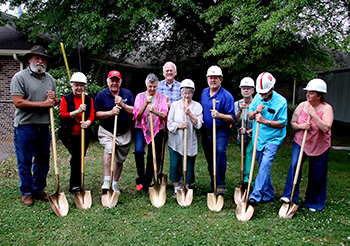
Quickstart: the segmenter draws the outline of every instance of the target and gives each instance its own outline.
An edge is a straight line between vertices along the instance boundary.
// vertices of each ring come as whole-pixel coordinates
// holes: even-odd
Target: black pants
[[[152,179],[154,176],[153,158],[152,149],[152,141],[148,146],[147,162],[146,167],[146,173],[145,177],[144,190],[147,191],[152,181]],[[159,165],[161,159],[162,143],[164,132],[164,130],[160,130],[156,135],[154,138],[155,143],[155,147],[157,166]]]
[[[72,157],[71,156],[70,164],[71,168],[70,183],[70,187],[69,191],[71,192],[73,187],[81,187],[81,136],[79,135],[71,135],[70,138],[65,139],[61,139],[64,145],[68,150]],[[89,144],[89,140],[85,137],[85,145],[84,156],[85,154]]]

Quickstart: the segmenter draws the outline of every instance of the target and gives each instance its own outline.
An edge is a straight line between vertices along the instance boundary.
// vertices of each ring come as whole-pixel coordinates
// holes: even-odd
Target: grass
[[[133,146],[125,163],[120,184],[122,191],[117,207],[110,209],[101,206],[100,187],[102,183],[102,148],[96,143],[92,143],[88,150],[86,160],[85,189],[92,192],[93,206],[87,210],[81,210],[76,207],[72,195],[68,193],[68,187],[70,171],[69,166],[69,154],[63,146],[58,143],[58,162],[60,173],[60,191],[65,193],[70,207],[67,217],[57,217],[47,202],[36,201],[35,206],[25,207],[20,203],[19,181],[15,159],[4,161],[0,164],[0,245],[38,245],[46,244],[61,245],[65,244],[80,245],[84,244],[95,245],[190,245],[194,244],[213,245],[316,245],[324,244],[339,245],[350,245],[350,181],[350,156],[348,152],[331,150],[329,164],[327,201],[325,210],[315,213],[309,212],[305,206],[303,195],[306,189],[308,165],[304,163],[300,194],[302,195],[299,209],[292,219],[287,220],[278,218],[278,212],[282,203],[278,201],[268,204],[258,205],[250,222],[241,222],[236,219],[233,198],[234,188],[240,185],[240,152],[233,138],[228,147],[228,161],[226,178],[228,194],[225,198],[224,208],[219,212],[212,212],[206,207],[207,197],[201,194],[210,189],[207,167],[202,148],[200,149],[196,164],[196,181],[192,188],[194,192],[194,199],[189,207],[180,207],[172,196],[173,190],[172,183],[168,184],[166,205],[158,209],[151,205],[148,195],[135,191],[135,183],[136,171],[133,154]],[[285,140],[272,165],[272,178],[277,200],[282,194],[289,167],[291,151],[291,137]],[[46,191],[51,194],[55,189],[55,177],[53,166],[49,173]],[[333,145],[350,145],[350,139],[342,137],[332,137]],[[169,173],[169,162],[168,151],[166,151],[165,164],[165,173]]]

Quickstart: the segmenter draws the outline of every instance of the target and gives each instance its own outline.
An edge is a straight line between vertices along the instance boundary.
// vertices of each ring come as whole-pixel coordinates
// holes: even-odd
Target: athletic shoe
[[[103,185],[101,187],[102,190],[109,190],[110,181],[108,180],[104,180]]]
[[[281,197],[280,200],[285,203],[289,203],[290,201],[290,199],[286,197]]]
[[[314,212],[316,212],[316,209],[312,208],[309,208],[309,211]]]
[[[171,196],[174,198],[177,198],[177,193],[175,193]]]
[[[254,198],[252,198],[248,200],[248,205],[252,205],[251,206],[255,207],[259,204],[258,203]]]
[[[116,183],[112,185],[112,189],[115,191],[119,191],[120,193],[120,190],[118,186],[118,183]]]
[[[138,184],[136,187],[137,192],[138,191],[141,191],[143,188],[143,184]]]
[[[223,186],[217,186],[216,195],[226,195],[225,187]]]

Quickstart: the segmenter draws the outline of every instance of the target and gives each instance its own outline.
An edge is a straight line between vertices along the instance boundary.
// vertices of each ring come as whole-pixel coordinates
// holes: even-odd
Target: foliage
[[[64,218],[55,216],[48,202],[36,201],[33,207],[26,207],[21,204],[18,186],[18,176],[15,158],[0,163],[0,239],[3,245],[114,245],[250,245],[348,245],[350,241],[350,198],[348,178],[350,174],[348,166],[350,158],[347,152],[331,150],[328,175],[328,187],[326,209],[313,213],[306,208],[304,196],[307,184],[308,164],[304,163],[302,180],[300,186],[300,205],[294,217],[290,219],[278,219],[278,211],[282,204],[280,201],[258,205],[250,222],[239,222],[235,215],[236,206],[233,201],[234,188],[240,185],[240,155],[239,148],[231,138],[228,147],[228,161],[226,177],[228,193],[225,197],[224,206],[220,212],[212,212],[207,207],[207,197],[202,193],[210,190],[210,181],[203,150],[200,145],[195,168],[196,181],[191,187],[194,191],[193,203],[187,207],[180,207],[172,196],[174,186],[169,182],[167,189],[167,199],[165,205],[158,209],[152,206],[148,195],[135,190],[136,171],[132,145],[126,160],[119,184],[121,191],[117,207],[109,209],[102,206],[100,190],[103,178],[102,163],[103,149],[96,141],[90,144],[87,152],[85,166],[85,189],[92,192],[92,208],[80,211],[76,206],[72,195],[68,193],[70,172],[69,162],[70,156],[68,152],[62,145],[58,143],[58,163],[60,174],[60,192],[64,192],[69,204],[69,214]],[[290,163],[291,142],[286,139],[276,156],[271,173],[277,199],[281,198]],[[49,171],[47,191],[51,195],[55,190],[56,181],[53,167]],[[349,146],[349,138],[334,136],[331,144]],[[169,154],[166,150],[164,171],[169,174]]]
[[[53,0],[49,1],[33,0],[10,0],[12,7],[25,2],[26,10],[17,23],[19,28],[27,32],[34,41],[40,36],[45,37],[51,41],[50,47],[54,53],[58,54],[58,42],[64,41],[69,53],[76,53],[79,48],[85,58],[102,55],[115,55],[122,60],[131,59],[136,61],[149,63],[151,67],[160,67],[166,60],[172,60],[177,64],[182,78],[204,78],[205,71],[209,65],[218,63],[229,71],[228,81],[238,82],[242,77],[249,76],[255,77],[262,71],[268,70],[285,81],[306,81],[315,76],[318,70],[331,70],[335,65],[336,51],[349,51],[349,0],[336,1],[326,0],[252,0],[246,1],[228,0],[206,1],[172,0],[168,1],[136,0],[132,1],[72,0]]]
[[[242,71],[256,75],[265,70],[282,74],[284,78],[295,78],[302,81],[306,81],[315,76],[319,70],[329,70],[335,67],[334,57],[337,51],[349,51],[349,16],[346,7],[346,1],[327,1],[321,0],[315,1],[283,0],[273,1],[269,0],[235,1],[219,1],[218,5],[211,7],[203,16],[217,31],[214,45],[205,55],[221,57],[221,65],[230,67],[233,72]]]

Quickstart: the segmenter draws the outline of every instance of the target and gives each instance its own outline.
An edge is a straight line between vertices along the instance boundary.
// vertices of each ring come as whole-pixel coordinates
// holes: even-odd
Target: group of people
[[[88,96],[83,96],[87,81],[86,76],[80,72],[74,73],[70,81],[72,92],[62,97],[60,105],[60,118],[59,137],[71,155],[70,193],[81,191],[81,129],[85,129],[88,136],[91,131],[91,125],[96,118],[100,121],[98,132],[99,143],[105,149],[102,160],[104,177],[101,189],[108,190],[112,179],[112,190],[119,190],[118,182],[131,145],[134,127],[135,145],[134,154],[137,172],[136,190],[148,192],[149,187],[154,185],[153,153],[151,145],[154,140],[157,165],[161,163],[163,148],[167,140],[170,157],[170,179],[174,186],[174,198],[182,184],[188,188],[195,181],[194,168],[199,145],[198,130],[202,129],[202,144],[208,165],[212,188],[214,191],[213,158],[213,119],[215,119],[216,135],[216,173],[217,195],[226,195],[225,178],[227,163],[227,147],[233,123],[237,125],[239,140],[244,142],[245,157],[243,190],[248,187],[253,147],[253,140],[259,127],[256,156],[259,166],[258,172],[248,202],[255,207],[258,203],[273,202],[275,198],[271,177],[271,164],[286,135],[287,115],[287,100],[274,90],[276,79],[268,72],[261,73],[256,81],[248,77],[241,80],[240,87],[243,98],[235,102],[231,93],[222,87],[223,75],[221,68],[217,66],[210,66],[206,75],[208,86],[202,91],[200,103],[192,100],[196,85],[191,79],[185,79],[181,83],[175,80],[177,69],[175,63],[167,62],[163,67],[164,80],[160,81],[154,73],[148,74],[145,80],[146,90],[136,95],[136,100],[129,90],[122,88],[122,75],[116,70],[110,71],[107,77],[107,88],[99,92],[94,99]],[[21,202],[27,206],[33,205],[33,199],[48,200],[45,189],[50,157],[49,108],[58,105],[59,101],[54,80],[46,71],[47,62],[50,58],[42,46],[34,46],[26,56],[29,62],[28,68],[15,74],[11,83],[11,92],[16,109],[14,128],[14,138],[20,182]],[[291,125],[296,131],[293,145],[291,165],[282,199],[283,202],[289,202],[291,195],[296,166],[304,131],[308,131],[303,158],[303,162],[308,156],[310,165],[308,186],[306,194],[306,205],[311,211],[324,209],[326,198],[328,161],[333,114],[332,107],[325,102],[324,95],[327,91],[326,83],[320,79],[314,79],[307,84],[307,100],[297,107],[292,118]],[[186,185],[182,183],[182,165],[184,152],[187,153],[187,162]],[[115,159],[111,160],[114,138],[115,123],[117,128],[115,139]],[[184,129],[187,129],[187,149],[184,151]],[[112,160],[115,164],[112,178],[110,173]],[[298,203],[298,186],[293,199]],[[86,153],[89,143],[89,136],[84,145]],[[145,167],[145,148],[147,144],[148,150]],[[311,121],[307,122],[308,115],[312,116]],[[81,118],[84,111],[85,119]],[[256,88],[257,94],[253,97]]]

